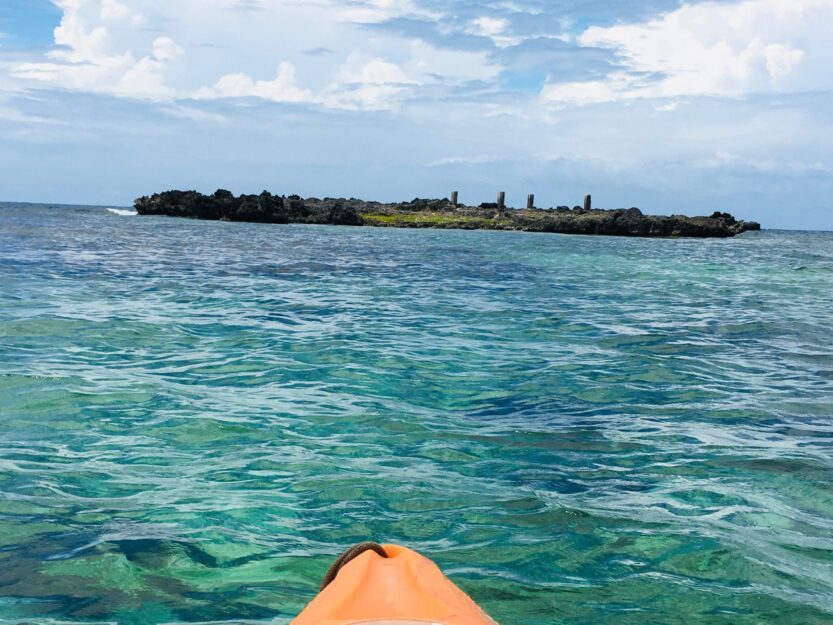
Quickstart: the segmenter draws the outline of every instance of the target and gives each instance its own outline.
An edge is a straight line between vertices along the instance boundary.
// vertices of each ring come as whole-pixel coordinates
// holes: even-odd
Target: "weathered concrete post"
[[[497,193],[497,209],[499,213],[503,213],[505,206],[505,192],[502,191]]]
[[[535,198],[534,194],[529,194],[527,200],[527,209],[533,209],[534,207],[534,198]]]
[[[458,204],[458,192],[454,190],[451,194],[451,204],[453,208],[457,208]]]
[[[588,211],[592,210],[592,205],[591,194],[586,194],[584,200],[584,210]]]

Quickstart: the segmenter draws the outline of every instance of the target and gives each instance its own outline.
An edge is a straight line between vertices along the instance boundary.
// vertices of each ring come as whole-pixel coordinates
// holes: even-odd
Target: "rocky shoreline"
[[[169,191],[139,198],[133,204],[139,215],[160,215],[201,219],[267,223],[295,223],[387,227],[510,230],[572,234],[656,237],[731,237],[746,231],[760,230],[760,223],[736,220],[731,214],[720,212],[701,217],[644,215],[638,208],[620,209],[585,209],[562,206],[554,208],[506,209],[494,204],[482,204],[476,207],[452,204],[448,199],[429,200],[421,199],[399,203],[383,203],[341,198],[302,198],[296,195],[278,196],[265,191],[258,195],[235,196],[229,191],[219,190],[210,196],[194,191]]]

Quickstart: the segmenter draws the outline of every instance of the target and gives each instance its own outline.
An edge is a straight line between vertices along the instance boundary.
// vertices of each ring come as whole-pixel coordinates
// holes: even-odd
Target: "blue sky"
[[[532,191],[541,205],[576,204],[589,191],[599,207],[638,206],[647,212],[701,214],[721,209],[771,226],[833,230],[833,48],[828,30],[833,20],[833,0],[755,0],[685,3],[674,0],[499,0],[492,2],[463,0],[5,0],[0,5],[0,199],[125,205],[138,195],[169,188],[226,189],[397,200],[417,196],[440,197],[458,189],[465,202],[492,201],[497,190],[506,190],[509,204],[521,205]]]

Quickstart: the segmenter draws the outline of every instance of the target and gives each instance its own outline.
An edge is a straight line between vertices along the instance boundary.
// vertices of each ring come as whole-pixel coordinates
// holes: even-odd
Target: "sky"
[[[0,200],[128,206],[136,196],[173,188],[243,192],[355,197],[387,201],[448,196],[455,189],[469,205],[494,200],[497,191],[506,191],[508,205],[523,206],[528,192],[543,206],[580,204],[586,192],[600,208],[637,206],[653,214],[709,214],[718,209],[772,228],[833,229],[833,0],[728,0],[720,2],[649,0],[0,0]]]

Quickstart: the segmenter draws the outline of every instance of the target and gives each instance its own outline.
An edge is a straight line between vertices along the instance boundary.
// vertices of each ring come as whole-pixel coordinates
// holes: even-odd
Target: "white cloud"
[[[508,19],[484,16],[473,20],[465,32],[489,38],[499,47],[507,47],[516,45],[523,40],[519,37],[513,36],[506,34],[509,24]]]
[[[442,48],[421,39],[370,29],[366,26],[402,16],[436,21],[441,15],[423,9],[410,0],[309,0],[267,0],[243,5],[226,0],[121,0],[55,0],[64,13],[55,33],[55,47],[44,56],[14,63],[8,72],[24,88],[54,88],[170,102],[192,98],[254,97],[274,102],[299,102],[342,108],[395,109],[402,99],[425,85],[453,85],[497,76],[500,70],[485,53]],[[328,49],[327,55],[307,55],[310,49]]]
[[[397,110],[404,96],[415,86],[419,86],[420,82],[410,77],[404,68],[378,57],[370,58],[359,51],[353,51],[342,67],[338,78],[321,93],[319,101],[326,106],[354,110]]]
[[[362,2],[351,2],[345,3],[332,0],[326,3],[330,11],[340,21],[370,24],[382,22],[389,19],[406,16],[413,17],[439,19],[440,14],[419,7],[409,0],[366,0]]]
[[[131,12],[127,6],[118,2],[115,0],[102,0],[101,5],[101,19],[106,21],[122,19],[131,16]]]
[[[157,62],[164,62],[171,61],[183,54],[183,49],[174,42],[171,38],[162,36],[155,39],[152,45],[153,57]]]
[[[296,83],[296,70],[293,64],[288,62],[281,62],[278,68],[276,76],[273,80],[262,80],[254,81],[244,73],[229,74],[221,77],[212,89],[198,93],[203,97],[256,97],[275,102],[309,102],[313,100],[312,93],[308,90],[298,87]]]
[[[56,4],[65,11],[59,26],[54,31],[54,37],[56,45],[61,46],[49,54],[54,58],[63,59],[70,62],[79,62],[96,61],[106,55],[107,29],[102,25],[92,25],[88,27],[81,10],[81,0],[59,0]]]
[[[116,54],[108,54],[103,45],[109,35],[106,28],[98,27],[90,34],[75,24],[73,18],[67,28],[63,22],[56,31],[56,41],[60,34],[61,40],[75,44],[65,43],[66,49],[59,49],[50,53],[55,60],[47,62],[19,63],[12,68],[12,76],[22,80],[67,89],[150,99],[171,98],[175,90],[165,84],[165,75],[171,63],[185,53],[171,38],[163,36],[154,38],[150,46],[150,53],[136,60],[131,50]]]
[[[577,39],[582,46],[611,49],[616,55],[621,66],[600,80],[560,82],[556,73],[541,92],[543,100],[583,104],[638,98],[669,98],[700,95],[737,97],[750,93],[779,93],[833,88],[833,75],[827,69],[833,61],[833,48],[829,44],[829,26],[833,21],[833,0],[747,0],[731,4],[709,2],[689,5],[643,23],[589,28]]]
[[[408,77],[401,67],[377,57],[370,60],[357,68],[350,67],[356,63],[352,55],[343,71],[342,78],[344,83],[374,84],[378,85],[393,84],[416,84],[416,82]]]
[[[167,37],[157,37],[152,44],[152,54],[142,58],[126,71],[120,79],[116,92],[120,95],[135,95],[147,97],[168,97],[174,93],[172,89],[164,84],[164,74],[167,64],[181,56],[185,52],[173,40]]]
[[[443,167],[451,165],[479,165],[498,162],[508,160],[506,156],[500,156],[488,154],[468,156],[457,156],[445,157],[433,160],[427,165],[430,167]]]
[[[565,83],[555,83],[545,85],[542,91],[542,98],[546,100],[579,104],[588,104],[612,101],[617,98],[619,91],[622,87],[627,88],[631,83],[628,77],[623,75],[612,75],[605,81],[581,81]]]
[[[241,97],[256,97],[275,102],[313,103],[329,107],[353,110],[389,110],[397,107],[406,86],[418,85],[417,81],[410,78],[401,67],[380,58],[367,59],[360,52],[353,52],[341,69],[338,78],[318,94],[313,94],[310,90],[299,87],[296,82],[296,69],[292,63],[281,62],[275,79],[267,81],[261,80],[255,81],[244,73],[225,74],[212,88],[198,90],[194,96],[201,99],[209,99]]]

